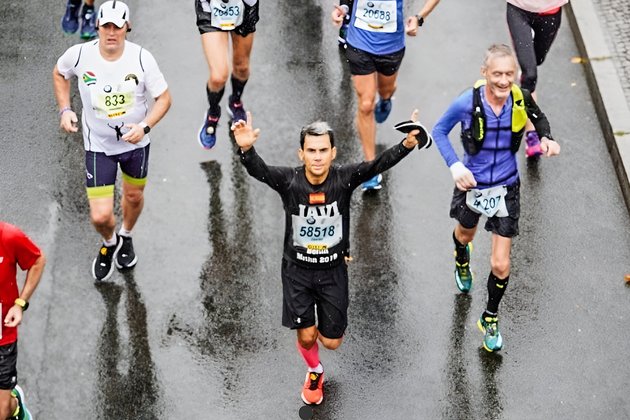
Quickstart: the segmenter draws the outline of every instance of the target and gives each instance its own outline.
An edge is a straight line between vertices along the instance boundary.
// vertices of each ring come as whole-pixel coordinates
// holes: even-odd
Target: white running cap
[[[116,0],[104,2],[100,7],[97,18],[99,26],[110,22],[120,28],[122,28],[126,22],[129,23],[129,9],[127,5],[121,1]]]

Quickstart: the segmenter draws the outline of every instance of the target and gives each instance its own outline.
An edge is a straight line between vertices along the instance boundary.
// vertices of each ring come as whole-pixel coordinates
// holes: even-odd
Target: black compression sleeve
[[[531,94],[528,90],[522,89],[526,110],[528,116],[530,120],[533,124],[540,138],[545,137],[549,139],[553,140],[552,136],[549,122],[545,115],[536,103]]]

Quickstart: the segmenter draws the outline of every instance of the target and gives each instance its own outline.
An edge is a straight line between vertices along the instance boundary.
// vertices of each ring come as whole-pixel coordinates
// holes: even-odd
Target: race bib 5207
[[[498,186],[481,190],[475,189],[468,191],[466,197],[466,205],[472,210],[480,214],[490,217],[496,216],[499,217],[506,217],[509,215],[507,209],[505,201],[505,197],[507,193],[507,186]]]

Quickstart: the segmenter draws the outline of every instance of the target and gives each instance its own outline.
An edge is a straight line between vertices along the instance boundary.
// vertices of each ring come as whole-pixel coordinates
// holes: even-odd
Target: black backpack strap
[[[483,142],[487,128],[484,107],[481,97],[480,91],[481,87],[473,88],[473,92],[472,121],[471,126],[473,139],[478,142],[484,143]]]

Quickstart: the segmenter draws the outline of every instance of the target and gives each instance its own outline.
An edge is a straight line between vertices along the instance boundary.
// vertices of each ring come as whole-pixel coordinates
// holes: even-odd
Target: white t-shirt
[[[543,13],[548,11],[562,6],[570,0],[507,0],[507,2],[512,4],[517,7],[523,10],[534,13]]]
[[[82,126],[85,150],[104,153],[108,155],[115,155],[146,146],[151,141],[147,135],[135,145],[119,138],[125,133],[129,130],[122,127],[126,124],[140,123],[148,114],[147,93],[153,98],[160,96],[168,87],[164,77],[151,53],[133,42],[125,41],[123,55],[117,61],[106,61],[99,52],[99,40],[93,42],[75,45],[67,50],[57,61],[57,70],[67,79],[76,76],[83,105]]]

